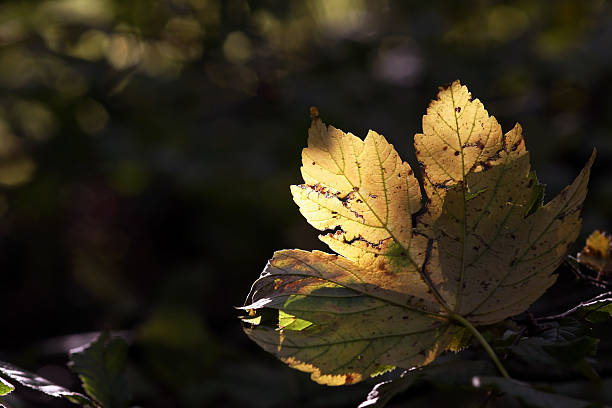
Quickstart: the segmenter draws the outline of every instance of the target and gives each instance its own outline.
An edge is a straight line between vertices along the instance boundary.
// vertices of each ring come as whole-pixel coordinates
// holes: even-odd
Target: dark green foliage
[[[79,377],[87,394],[100,404],[102,408],[126,408],[130,398],[125,373],[127,358],[127,343],[120,337],[111,337],[109,333],[105,331],[100,334],[98,338],[89,344],[71,352],[70,357],[71,362],[70,367]]]
[[[538,389],[529,384],[520,382],[515,380],[510,380],[499,377],[473,377],[472,382],[479,388],[496,391],[508,396],[519,401],[524,406],[538,408],[582,408],[593,407],[592,403]]]
[[[69,390],[51,382],[31,372],[22,369],[6,362],[0,362],[0,374],[13,380],[24,386],[28,387],[54,397],[62,397],[74,403],[87,407],[91,407],[95,404],[83,395]],[[13,387],[5,384],[3,379],[0,386],[1,395],[11,392]]]
[[[447,362],[435,363],[426,367],[402,373],[399,378],[390,380],[377,384],[360,407],[383,407],[395,396],[402,393],[409,393],[411,389],[423,384],[424,383],[431,383],[446,387],[461,387],[466,388],[470,387],[472,377],[478,375],[485,373],[493,375],[496,371],[494,367],[489,361],[452,360]]]

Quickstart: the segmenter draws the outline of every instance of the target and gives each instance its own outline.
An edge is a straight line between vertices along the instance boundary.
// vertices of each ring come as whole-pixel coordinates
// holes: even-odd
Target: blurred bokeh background
[[[5,0],[0,3],[0,257],[2,321],[0,358],[36,371],[72,389],[78,384],[65,368],[67,350],[79,337],[64,337],[105,329],[124,330],[131,341],[129,374],[136,404],[151,407],[219,407],[355,406],[372,384],[336,389],[320,387],[263,352],[242,333],[236,310],[274,250],[285,248],[325,249],[290,199],[289,184],[299,183],[300,152],[306,142],[309,106],[317,105],[325,122],[364,137],[370,127],[385,135],[405,158],[412,160],[412,135],[420,131],[422,115],[439,86],[460,78],[508,131],[517,121],[523,125],[534,168],[551,198],[578,173],[594,145],[599,151],[584,211],[584,228],[576,250],[591,229],[612,229],[612,4],[603,0],[497,1],[292,0],[288,1],[204,0]],[[575,281],[570,271],[561,269],[562,278],[541,309],[559,310],[571,303],[562,293],[580,295],[591,288]],[[26,394],[25,406],[51,404],[49,400]]]

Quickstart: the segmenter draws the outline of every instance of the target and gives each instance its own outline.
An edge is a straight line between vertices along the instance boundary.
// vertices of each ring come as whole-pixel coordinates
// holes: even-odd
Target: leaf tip
[[[593,162],[597,155],[597,150],[596,146],[594,146],[590,157],[589,160],[589,162]]]
[[[461,86],[461,83],[459,79],[456,79],[450,83],[444,84],[438,87],[438,92],[441,92],[449,89],[450,88],[458,86]]]
[[[313,121],[320,118],[319,116],[320,116],[318,108],[315,106],[311,106],[309,109],[309,113],[310,117]]]

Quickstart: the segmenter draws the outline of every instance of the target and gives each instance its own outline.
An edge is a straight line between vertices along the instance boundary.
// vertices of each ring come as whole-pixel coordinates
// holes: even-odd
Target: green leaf
[[[585,357],[591,357],[596,355],[599,339],[587,336],[584,336],[563,344],[555,344],[543,345],[543,350],[556,359],[556,360],[569,365],[574,365],[584,360]]]
[[[528,384],[513,380],[505,379],[500,377],[480,376],[475,376],[472,380],[473,387],[495,390],[515,398],[528,407],[541,408],[585,408],[594,406],[592,403],[558,394],[542,391],[535,388]]]
[[[14,386],[2,378],[0,376],[0,396],[6,395],[13,391],[14,390]]]
[[[65,388],[55,384],[35,374],[5,362],[0,362],[0,373],[24,386],[34,389],[48,395],[56,397],[62,397],[76,404],[88,407],[92,407],[95,405],[87,397],[79,393],[73,392]]]
[[[127,358],[127,343],[120,337],[111,337],[109,333],[105,331],[100,334],[96,340],[80,348],[71,350],[70,357],[71,361],[70,367],[79,377],[87,394],[100,404],[104,408],[127,408],[130,397],[125,376],[125,369]]]
[[[325,124],[314,114],[307,145],[303,151],[301,172],[305,184],[291,186],[292,197],[308,222],[323,233],[319,236],[337,255],[316,251],[286,250],[276,252],[253,287],[243,308],[250,311],[243,327],[248,337],[292,367],[310,373],[312,379],[322,384],[339,385],[361,381],[386,365],[409,368],[427,365],[446,349],[460,349],[466,342],[463,326],[482,343],[487,343],[473,326],[494,324],[524,311],[556,281],[555,271],[581,228],[580,212],[595,151],[575,181],[549,202],[542,206],[542,187],[530,169],[529,157],[519,124],[504,135],[496,119],[488,114],[480,100],[473,100],[467,89],[457,81],[441,90],[423,118],[423,133],[415,135],[415,151],[423,171],[424,200],[414,172],[382,135],[370,130],[364,140]],[[506,373],[488,344],[484,346],[502,373]],[[272,319],[267,319],[262,310],[272,311]]]
[[[561,314],[537,319],[548,321],[570,317],[574,320],[576,327],[581,326],[577,321],[581,319],[593,323],[602,323],[608,321],[612,316],[612,292],[605,292],[587,301],[582,302],[575,307]],[[568,262],[574,262],[570,257]],[[567,321],[566,323],[561,326],[567,326]]]
[[[569,341],[560,341],[554,342],[541,337],[526,338],[522,340],[516,345],[510,348],[513,354],[517,356],[526,363],[531,366],[540,365],[552,367],[562,370],[568,369],[577,371],[581,373],[591,380],[599,380],[599,376],[589,363],[586,358],[595,356],[599,339],[587,336],[583,336]]]
[[[578,306],[578,316],[586,319],[592,322],[604,322],[611,318],[612,318],[612,292],[608,292],[598,296],[595,298]]]
[[[435,363],[423,368],[404,372],[400,378],[389,380],[376,384],[365,400],[360,404],[358,408],[379,408],[384,406],[392,399],[398,395],[407,392],[412,388],[424,382],[432,383],[437,385],[454,386],[467,386],[471,385],[471,377],[488,372],[493,373],[494,370],[490,363],[483,361],[457,360],[443,363]]]

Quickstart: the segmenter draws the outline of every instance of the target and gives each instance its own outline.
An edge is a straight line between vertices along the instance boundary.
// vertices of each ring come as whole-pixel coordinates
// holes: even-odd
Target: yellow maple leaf
[[[526,310],[557,278],[552,274],[581,229],[579,212],[587,190],[587,183],[594,153],[576,180],[546,205],[542,205],[543,187],[530,169],[529,158],[519,124],[506,134],[478,100],[473,100],[467,89],[457,81],[441,90],[423,118],[423,133],[415,135],[416,155],[422,166],[424,197],[411,167],[401,159],[392,145],[373,130],[363,139],[324,124],[314,109],[307,147],[302,151],[303,184],[291,187],[294,200],[309,223],[323,232],[319,238],[338,254],[292,250],[277,251],[251,290],[245,308],[263,316],[255,325],[251,316],[244,329],[255,342],[294,368],[311,373],[312,380],[333,386],[357,382],[390,365],[407,368],[428,364],[465,334],[464,326],[478,334],[474,326],[495,323]]]

